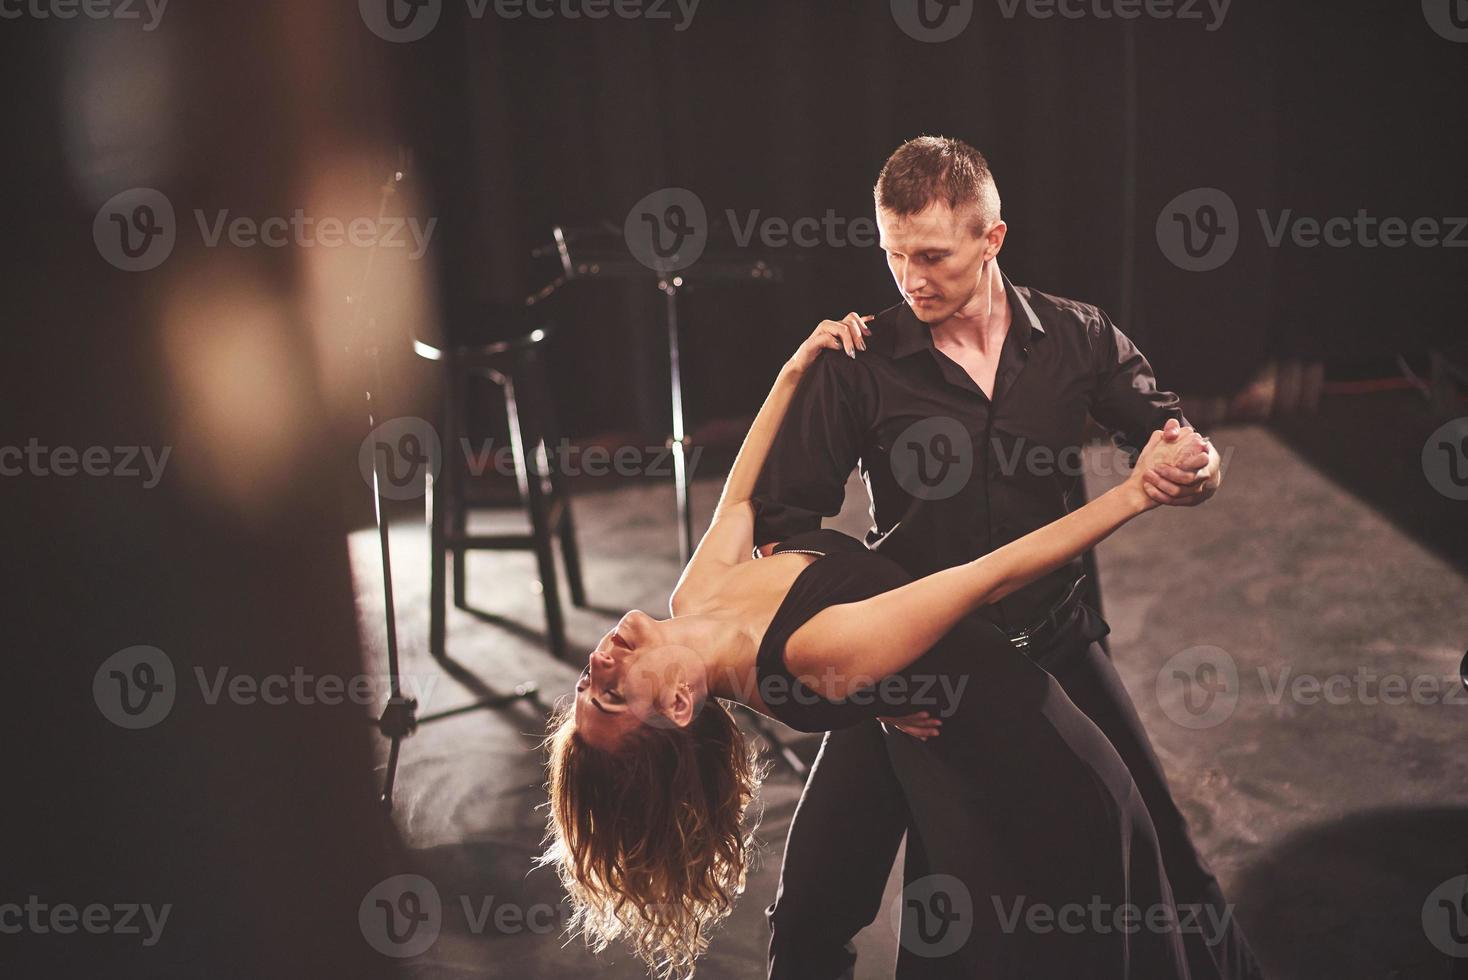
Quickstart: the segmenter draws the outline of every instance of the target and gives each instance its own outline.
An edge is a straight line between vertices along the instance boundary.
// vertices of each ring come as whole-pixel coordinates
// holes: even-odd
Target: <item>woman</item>
[[[724,701],[738,702],[803,731],[825,731],[934,704],[911,700],[925,678],[959,679],[962,703],[949,719],[943,750],[923,759],[954,784],[953,807],[915,820],[908,845],[936,855],[953,835],[997,834],[1005,847],[969,849],[991,857],[984,867],[931,867],[962,880],[975,902],[973,936],[929,972],[935,976],[1065,976],[1173,980],[1188,977],[1175,932],[1094,928],[1041,935],[1017,922],[1037,903],[1056,911],[1073,903],[1172,907],[1151,823],[1120,757],[1049,676],[968,613],[1007,595],[1088,550],[1133,517],[1155,506],[1140,481],[1143,471],[1162,462],[1193,469],[1206,464],[1206,443],[1189,429],[1152,436],[1128,481],[1065,517],[973,562],[913,581],[894,563],[830,529],[799,535],[754,562],[750,494],[802,373],[828,348],[853,356],[870,330],[856,317],[822,323],[785,365],[739,452],[712,521],[671,597],[668,621],[630,611],[591,653],[572,702],[553,717],[548,738],[550,814],[546,863],[555,864],[574,906],[573,924],[597,950],[620,937],[660,976],[687,975],[742,888],[752,841],[745,818],[763,773]]]

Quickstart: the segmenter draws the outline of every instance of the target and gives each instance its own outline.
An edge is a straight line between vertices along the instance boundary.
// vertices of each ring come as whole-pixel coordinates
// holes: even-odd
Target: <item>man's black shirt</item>
[[[929,328],[904,303],[882,312],[869,324],[872,334],[854,360],[838,351],[823,351],[801,382],[755,489],[756,544],[768,544],[814,528],[841,509],[846,478],[857,463],[874,505],[866,543],[918,577],[974,559],[1066,514],[1076,499],[1088,413],[1132,456],[1169,417],[1183,421],[1178,396],[1158,389],[1149,363],[1101,309],[1014,285],[1005,277],[1012,322],[1000,353],[992,402],[958,364],[934,347]],[[1020,629],[1042,614],[1080,570],[1078,561],[985,609],[982,614],[1006,629]]]

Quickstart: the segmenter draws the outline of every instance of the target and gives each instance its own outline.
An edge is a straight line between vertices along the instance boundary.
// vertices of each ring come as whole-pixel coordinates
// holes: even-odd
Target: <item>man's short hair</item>
[[[970,230],[980,236],[1001,219],[1000,198],[986,159],[977,149],[960,140],[938,136],[922,136],[903,143],[886,161],[873,188],[877,208],[905,216],[919,213],[940,199],[956,212],[965,207],[975,208],[975,220]]]

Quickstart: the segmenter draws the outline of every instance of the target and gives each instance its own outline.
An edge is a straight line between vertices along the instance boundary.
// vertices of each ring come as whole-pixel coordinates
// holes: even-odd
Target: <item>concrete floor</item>
[[[1455,677],[1468,635],[1468,578],[1316,470],[1264,428],[1240,427],[1212,434],[1229,459],[1225,488],[1206,508],[1151,513],[1100,547],[1099,558],[1114,657],[1154,740],[1180,802],[1261,957],[1277,980],[1356,977],[1446,980],[1452,961],[1429,942],[1421,915],[1430,891],[1468,868],[1468,760],[1456,748],[1468,734],[1468,704]],[[414,871],[430,879],[444,903],[442,932],[426,954],[404,961],[404,975],[416,978],[646,976],[635,961],[617,949],[596,958],[558,933],[565,914],[553,876],[530,868],[543,830],[539,713],[532,705],[468,714],[426,726],[404,745],[396,819]],[[531,679],[551,698],[571,688],[577,669],[542,652],[540,603],[531,555],[478,552],[468,559],[472,613],[450,610],[450,652],[458,668],[446,675],[426,654],[426,536],[418,522],[399,522],[392,530],[404,668],[431,691],[424,710],[442,710]],[[642,479],[575,499],[592,610],[568,610],[572,645],[585,650],[629,607],[663,616],[677,569],[672,490],[663,479]],[[773,895],[783,841],[800,785],[779,769],[764,789],[763,858],[743,900],[698,971],[707,980],[761,977],[766,931],[761,910]],[[350,540],[365,638],[380,657],[381,605],[375,534],[367,529]],[[1203,657],[1228,684],[1207,713],[1189,712],[1176,670],[1198,668]],[[890,978],[895,938],[884,921],[862,935],[858,978]],[[1097,448],[1087,458],[1093,493],[1117,479],[1113,452]],[[858,534],[864,527],[865,495],[854,481],[838,527]],[[696,511],[706,518],[721,485],[712,477],[695,486]]]

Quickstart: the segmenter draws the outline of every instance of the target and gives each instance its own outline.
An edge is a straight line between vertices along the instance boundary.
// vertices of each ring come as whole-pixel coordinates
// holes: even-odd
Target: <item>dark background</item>
[[[920,44],[896,28],[886,2],[705,1],[684,33],[667,22],[468,19],[455,1],[427,40],[391,45],[369,33],[352,2],[172,0],[160,29],[25,17],[3,23],[9,183],[0,248],[4,444],[178,446],[169,479],[152,491],[126,481],[5,479],[6,637],[4,900],[175,903],[174,942],[152,952],[121,936],[4,937],[16,975],[303,977],[388,975],[390,965],[366,949],[351,911],[368,886],[398,868],[394,830],[371,806],[376,747],[363,710],[296,705],[269,711],[182,703],[159,729],[123,733],[100,716],[91,694],[96,666],[125,645],[158,645],[187,677],[196,669],[348,675],[362,666],[344,538],[369,501],[354,469],[366,419],[341,343],[320,343],[352,274],[321,290],[291,250],[228,251],[185,241],[157,274],[124,273],[101,261],[90,231],[101,202],[128,186],[157,186],[178,206],[280,216],[301,206],[330,159],[343,186],[377,184],[404,143],[425,214],[437,216],[427,313],[388,324],[426,334],[492,335],[501,327],[484,312],[543,285],[549,273],[529,257],[554,224],[620,223],[633,202],[663,186],[692,188],[714,214],[867,217],[876,170],[902,139],[927,132],[963,137],[989,154],[1011,229],[1002,265],[1017,282],[1102,305],[1149,353],[1164,385],[1197,397],[1233,394],[1270,358],[1323,359],[1333,379],[1392,376],[1398,352],[1419,367],[1429,347],[1462,343],[1465,252],[1454,249],[1265,249],[1253,211],[1414,217],[1468,215],[1462,111],[1468,48],[1432,33],[1417,3],[1235,2],[1217,32],[1196,21],[1008,20],[981,3],[966,34],[945,44]],[[781,285],[695,288],[685,302],[689,416],[694,425],[751,415],[779,364],[820,318],[883,308],[897,299],[878,249],[819,248],[771,254],[788,272]],[[666,430],[661,310],[650,284],[576,283],[555,298],[554,388],[570,436],[617,431],[659,441]],[[1463,561],[1461,513],[1426,490],[1418,462],[1423,436],[1440,422],[1416,399],[1394,414],[1363,402],[1280,429],[1434,547]],[[1183,190],[1221,187],[1237,202],[1247,230],[1233,261],[1211,274],[1181,272],[1159,252],[1152,231],[1161,207]],[[174,348],[227,334],[233,287],[274,304],[256,326],[270,359],[247,346],[210,388]],[[393,406],[434,405],[432,372],[387,340]],[[180,295],[206,298],[190,318],[167,314]]]
[[[997,3],[978,3],[966,32],[948,43],[920,43],[898,30],[885,0],[816,3],[709,3],[680,34],[670,22],[474,20],[453,3],[427,40],[389,47],[398,105],[441,215],[439,266],[446,330],[470,329],[484,304],[513,300],[546,280],[527,252],[557,223],[573,227],[609,220],[619,227],[631,204],[661,186],[688,187],[714,215],[871,217],[871,186],[884,158],[903,140],[922,133],[960,136],[991,160],[1010,229],[1001,263],[1016,282],[1100,305],[1147,351],[1165,385],[1193,395],[1234,393],[1270,357],[1330,360],[1335,376],[1388,373],[1397,352],[1418,361],[1428,346],[1459,335],[1467,288],[1462,249],[1267,248],[1255,209],[1309,216],[1443,217],[1467,213],[1461,97],[1468,88],[1468,51],[1431,32],[1417,3],[1234,3],[1217,31],[1195,20],[1006,19]],[[693,421],[751,412],[778,363],[820,318],[882,309],[898,299],[878,248],[788,248],[768,254],[789,276],[775,288],[706,287],[686,299],[689,411]],[[663,434],[661,309],[652,287],[582,282],[562,297],[559,387],[572,435],[612,427]],[[1183,272],[1162,256],[1153,234],[1158,213],[1177,193],[1210,185],[1226,191],[1238,206],[1243,235],[1232,261],[1211,273]],[[609,371],[620,384],[594,384]]]

